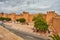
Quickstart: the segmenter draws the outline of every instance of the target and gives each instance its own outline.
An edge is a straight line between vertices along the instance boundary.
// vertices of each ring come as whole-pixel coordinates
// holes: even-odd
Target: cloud
[[[7,12],[13,12],[11,11],[18,12],[26,11],[33,12],[45,12],[49,10],[55,10],[60,13],[59,11],[60,9],[60,0],[52,0],[54,1],[50,0],[2,0],[4,1],[1,0],[0,3],[0,11]]]
[[[46,5],[44,5],[32,4],[28,6],[29,8],[34,9],[44,9],[52,7],[49,5],[44,6]]]
[[[4,4],[4,2],[0,2],[0,4]]]

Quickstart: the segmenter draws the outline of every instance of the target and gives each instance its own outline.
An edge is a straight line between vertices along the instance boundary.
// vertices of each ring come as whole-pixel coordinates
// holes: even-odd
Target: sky
[[[24,11],[26,11],[32,13],[36,13],[43,12],[44,13],[48,11],[56,11],[59,15],[60,11],[60,0],[0,0],[0,12],[7,12],[9,13],[13,12],[20,13]]]

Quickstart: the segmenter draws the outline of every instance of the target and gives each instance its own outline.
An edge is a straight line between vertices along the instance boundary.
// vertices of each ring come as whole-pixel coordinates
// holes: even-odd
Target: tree
[[[24,18],[20,18],[20,19],[15,20],[18,21],[22,23],[24,23],[26,20]]]
[[[42,32],[46,32],[48,30],[48,26],[46,21],[40,13],[39,15],[34,18],[33,19],[34,23],[34,27],[38,30]]]
[[[44,20],[46,20],[42,17],[46,15],[42,14],[38,14],[37,16],[33,16],[35,17],[31,20],[34,21],[38,19]]]
[[[60,36],[56,34],[52,34],[54,35],[50,36],[53,40],[60,40]]]

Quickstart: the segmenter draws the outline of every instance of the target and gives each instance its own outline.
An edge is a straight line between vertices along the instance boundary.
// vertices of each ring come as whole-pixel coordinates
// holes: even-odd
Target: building
[[[60,14],[59,16],[56,12],[55,14],[55,11],[50,11],[48,12],[47,12],[46,16],[46,20],[48,24],[50,29],[51,29],[54,34],[59,34],[60,36]]]

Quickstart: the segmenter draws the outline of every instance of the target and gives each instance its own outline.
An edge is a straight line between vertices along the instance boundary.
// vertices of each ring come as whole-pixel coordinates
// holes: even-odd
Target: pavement
[[[12,23],[4,23],[2,26],[7,29],[11,32],[17,35],[22,37],[23,38],[25,39],[23,40],[46,40],[51,39],[49,37],[40,35],[41,34],[37,35],[38,34],[34,33],[32,29],[34,27],[31,25],[24,25]],[[4,24],[5,24],[5,25],[4,26]],[[7,24],[7,25],[6,26],[6,24]]]
[[[46,39],[34,36],[34,35],[27,33],[15,30],[14,29],[6,28],[7,29],[13,33],[19,36],[20,36],[25,40],[46,40]]]
[[[8,27],[9,26],[6,26],[4,27],[13,33],[19,36],[20,36],[25,40],[46,40],[51,39],[47,37],[47,38],[40,35],[41,36],[39,36],[29,33],[18,30],[13,29]]]
[[[33,31],[34,26],[31,22],[29,25],[23,24],[23,25],[19,23],[18,24],[16,23],[10,23],[6,22],[3,24],[10,25],[10,27],[8,26],[10,28],[17,30],[23,31],[28,33],[32,33],[36,35],[41,35],[47,37],[49,35],[47,33],[43,34],[44,33],[34,32]]]

